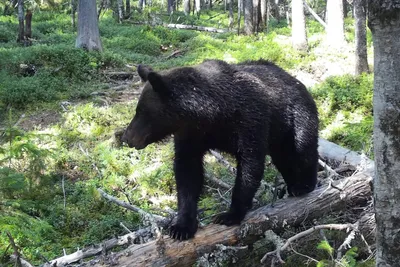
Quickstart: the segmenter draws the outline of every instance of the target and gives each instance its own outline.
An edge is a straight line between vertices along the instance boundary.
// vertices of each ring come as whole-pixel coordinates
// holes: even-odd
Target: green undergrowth
[[[285,69],[289,69],[302,62],[307,61],[308,55],[295,52],[289,45],[280,45],[274,40],[282,30],[290,28],[283,24],[271,23],[269,34],[261,33],[256,36],[239,36],[235,33],[211,33],[187,30],[169,29],[161,26],[133,25],[127,21],[119,25],[108,11],[101,16],[99,24],[101,39],[104,51],[102,53],[88,52],[74,48],[76,33],[70,24],[70,19],[68,14],[41,11],[34,13],[32,25],[33,39],[32,46],[24,47],[16,45],[17,19],[11,16],[0,16],[0,110],[10,105],[20,110],[46,103],[52,103],[65,99],[86,98],[94,91],[105,86],[107,81],[101,73],[107,69],[120,69],[133,71],[124,67],[127,63],[132,65],[139,64],[147,64],[156,69],[162,69],[178,66],[185,66],[199,63],[208,58],[221,59],[234,63],[246,60],[263,58],[273,61]],[[210,12],[211,17],[219,13],[209,11],[201,16],[200,24],[208,20],[206,14]],[[182,51],[179,56],[168,58],[176,50]]]
[[[320,133],[322,137],[338,144],[349,148],[356,151],[365,153],[368,157],[373,157],[372,140],[373,122],[372,107],[373,85],[373,74],[364,74],[357,77],[351,75],[337,76],[329,77],[322,83],[314,87],[311,91],[317,103],[320,120]]]

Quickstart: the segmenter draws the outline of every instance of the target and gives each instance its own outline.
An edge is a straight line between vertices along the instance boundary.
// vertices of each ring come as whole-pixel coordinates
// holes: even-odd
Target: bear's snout
[[[129,132],[131,131],[126,130],[121,138],[121,141],[125,143],[130,147],[128,148],[134,148],[138,150],[144,149],[147,145],[146,141],[145,143],[146,138],[138,138],[137,136]]]

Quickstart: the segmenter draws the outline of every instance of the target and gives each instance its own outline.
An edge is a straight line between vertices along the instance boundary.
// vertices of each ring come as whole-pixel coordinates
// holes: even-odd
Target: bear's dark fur
[[[197,204],[203,185],[203,156],[210,149],[217,149],[233,154],[237,161],[237,175],[233,191],[231,207],[227,212],[217,215],[214,222],[227,225],[239,224],[252,206],[252,200],[263,176],[265,156],[270,155],[275,165],[284,178],[291,196],[299,196],[315,190],[317,179],[318,151],[318,117],[315,102],[302,83],[272,63],[263,60],[246,62],[232,65],[216,60],[208,60],[197,66],[176,68],[160,72],[155,72],[144,66],[138,66],[138,73],[145,84],[136,109],[136,113],[121,139],[137,149],[142,149],[151,143],[159,141],[172,134],[174,135],[175,153],[174,167],[178,198],[178,216],[176,222],[170,228],[171,237],[182,240],[193,237],[197,230]]]

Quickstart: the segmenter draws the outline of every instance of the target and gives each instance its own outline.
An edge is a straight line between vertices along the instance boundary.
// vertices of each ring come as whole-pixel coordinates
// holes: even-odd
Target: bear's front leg
[[[214,223],[226,225],[228,226],[240,223],[246,215],[247,211],[251,209],[253,199],[258,188],[263,175],[265,156],[261,154],[257,155],[256,153],[247,153],[239,157],[238,156],[237,174],[233,190],[232,201],[229,211],[217,215],[214,219]]]
[[[203,185],[204,178],[202,161],[204,153],[190,146],[181,144],[179,145],[175,144],[175,156],[174,167],[177,190],[178,206],[178,215],[176,220],[170,228],[169,234],[173,239],[184,240],[194,237],[198,227],[197,214],[197,204]]]

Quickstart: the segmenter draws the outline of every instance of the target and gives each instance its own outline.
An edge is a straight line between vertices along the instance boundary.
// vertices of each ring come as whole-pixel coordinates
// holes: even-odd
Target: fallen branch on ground
[[[43,267],[64,266],[81,260],[90,257],[100,254],[105,250],[107,251],[119,246],[134,244],[136,240],[142,237],[148,239],[152,235],[150,227],[148,227],[125,235],[117,238],[113,238],[102,243],[82,250],[79,250],[74,253],[57,258],[47,263],[45,263]]]
[[[216,158],[218,162],[222,163],[225,167],[227,167],[229,171],[233,174],[236,174],[236,168],[233,167],[221,154],[214,150],[210,150],[210,153]]]
[[[261,258],[261,263],[264,263],[266,259],[270,256],[275,256],[278,260],[281,263],[285,263],[282,259],[280,255],[280,252],[286,250],[293,242],[310,234],[318,230],[324,229],[335,230],[346,230],[348,229],[357,230],[357,225],[355,224],[329,224],[325,225],[318,225],[311,228],[307,230],[301,232],[289,238],[282,246],[277,248],[276,250],[266,253],[262,259]]]
[[[140,208],[123,201],[120,200],[104,192],[102,189],[98,188],[98,192],[106,199],[118,205],[127,209],[138,213],[146,217],[152,217],[157,225],[159,226],[163,226],[167,225],[170,221],[169,219],[162,216],[158,215],[151,214],[145,211]]]

